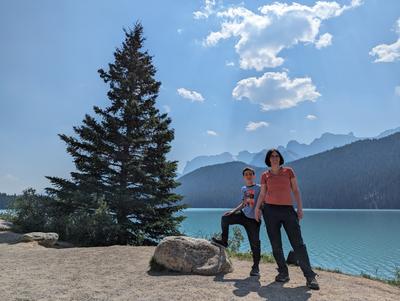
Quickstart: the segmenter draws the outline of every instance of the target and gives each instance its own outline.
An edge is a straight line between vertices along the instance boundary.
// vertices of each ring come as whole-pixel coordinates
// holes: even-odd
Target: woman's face
[[[270,160],[271,166],[279,166],[280,161],[280,157],[278,153],[274,151],[274,153],[273,151],[270,157]]]

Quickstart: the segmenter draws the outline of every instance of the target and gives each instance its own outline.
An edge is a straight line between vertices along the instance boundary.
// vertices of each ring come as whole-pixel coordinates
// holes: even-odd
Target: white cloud
[[[170,106],[166,105],[163,105],[163,108],[166,113],[172,112],[171,111],[171,110]]]
[[[310,114],[306,116],[306,119],[311,120],[313,120],[317,119],[317,116],[313,115],[314,114]]]
[[[395,30],[397,32],[399,36],[396,42],[395,42],[391,44],[381,44],[374,47],[369,53],[372,57],[373,56],[377,58],[373,61],[376,63],[385,62],[394,62],[400,60],[400,18],[399,18],[396,23]]]
[[[324,33],[326,34],[321,35],[319,39],[319,40],[316,41],[315,45],[317,49],[320,49],[331,45],[332,43],[332,35],[328,33]]]
[[[250,121],[247,125],[246,127],[246,131],[254,131],[262,127],[268,127],[269,125],[269,123],[261,121],[262,122],[254,122]]]
[[[206,133],[211,136],[218,136],[217,132],[216,132],[212,130],[207,130]]]
[[[205,3],[201,10],[193,12],[193,17],[196,19],[205,19],[215,12],[216,0],[205,0]]]
[[[226,66],[230,66],[231,67],[235,66],[235,63],[232,61],[226,61],[225,64]]]
[[[179,33],[180,35],[183,31],[183,29],[179,28],[177,30],[178,35]]]
[[[239,100],[246,98],[251,102],[260,105],[263,111],[282,109],[293,107],[304,101],[315,101],[320,95],[313,84],[311,79],[307,77],[290,79],[286,72],[266,72],[260,78],[253,77],[245,79],[238,82],[232,93],[233,98]]]
[[[400,96],[400,85],[398,86],[396,86],[395,89],[395,95]]]
[[[204,102],[204,98],[203,97],[199,92],[193,91],[184,88],[181,88],[177,89],[178,94],[183,98],[191,100],[193,102]]]
[[[319,1],[313,6],[302,5],[297,3],[288,4],[277,2],[259,7],[259,13],[255,13],[243,6],[232,7],[215,13],[218,18],[221,19],[221,26],[219,31],[212,32],[207,36],[203,42],[203,46],[214,46],[221,40],[233,37],[239,39],[234,48],[240,57],[240,67],[244,69],[254,69],[260,71],[268,67],[276,67],[282,65],[285,59],[278,56],[282,50],[293,46],[300,43],[309,44],[313,44],[318,48],[329,46],[332,40],[332,35],[328,33],[320,35],[320,27],[323,20],[339,16],[346,10],[359,6],[363,3],[358,0],[354,0],[348,5],[341,5],[336,2]]]

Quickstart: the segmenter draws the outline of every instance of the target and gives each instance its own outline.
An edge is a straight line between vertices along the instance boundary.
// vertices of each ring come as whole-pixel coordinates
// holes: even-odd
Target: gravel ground
[[[148,263],[154,251],[154,247],[138,247],[122,246],[56,249],[43,247],[34,243],[13,243],[19,236],[10,232],[0,232],[0,301],[23,300],[132,300],[238,300],[347,300],[400,300],[400,289],[377,281],[334,273],[318,271],[321,291],[312,291],[305,287],[305,281],[298,267],[290,267],[291,282],[282,285],[274,282],[275,268],[274,264],[261,264],[261,278],[248,276],[251,262],[233,260],[235,272],[222,276],[210,276],[184,275],[172,273],[157,273],[149,272]]]

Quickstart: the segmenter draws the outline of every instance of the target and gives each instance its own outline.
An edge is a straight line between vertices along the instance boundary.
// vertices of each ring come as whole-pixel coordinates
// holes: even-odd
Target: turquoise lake
[[[341,210],[305,209],[304,217],[301,223],[303,237],[308,249],[312,265],[332,269],[339,269],[343,272],[358,275],[362,273],[385,278],[392,278],[396,267],[400,267],[400,210]],[[198,237],[205,237],[220,231],[220,216],[228,209],[207,209],[194,208],[186,210],[182,213],[187,217],[181,226],[181,230],[187,235]],[[262,252],[271,252],[270,244],[266,232],[264,222],[261,228],[261,235]],[[285,257],[291,248],[286,235],[282,229]],[[245,239],[241,247],[242,251],[250,250],[244,229],[241,229]]]

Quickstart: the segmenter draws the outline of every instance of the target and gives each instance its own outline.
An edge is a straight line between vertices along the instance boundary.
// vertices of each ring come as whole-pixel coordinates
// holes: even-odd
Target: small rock
[[[57,241],[59,237],[57,233],[53,233],[51,232],[47,233],[43,232],[31,232],[23,235],[21,240],[24,242],[30,242],[35,241],[39,243],[41,245],[46,247],[50,247],[54,246]]]
[[[154,260],[159,264],[170,270],[187,273],[192,273],[204,275],[215,275],[221,273],[228,273],[233,271],[233,267],[231,262],[228,257],[224,248],[216,246],[206,240],[183,236],[171,236],[163,239],[157,247],[154,253]]]
[[[13,224],[11,222],[3,220],[0,219],[0,231],[11,231],[11,230],[13,226]]]

